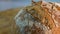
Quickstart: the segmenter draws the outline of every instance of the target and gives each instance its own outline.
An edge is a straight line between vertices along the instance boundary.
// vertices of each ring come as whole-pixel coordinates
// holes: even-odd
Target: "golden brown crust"
[[[55,8],[57,8],[57,10],[59,10],[60,11],[60,7],[55,6],[55,5],[51,4],[52,6],[51,9],[50,8],[44,7],[41,5],[42,4],[42,2],[36,2],[36,4],[34,3],[35,5],[32,6],[32,8],[30,10],[28,8],[27,11],[28,13],[31,14],[33,17],[42,24],[45,25],[46,27],[49,27],[51,31],[51,30],[54,31],[56,26],[56,24],[55,24],[54,19],[52,17],[53,14],[55,17],[54,18],[55,18],[55,20],[58,20],[60,22],[60,19],[59,18],[57,18],[57,16],[54,15],[55,10],[52,9],[55,7]],[[51,12],[48,11],[50,10]],[[39,4],[39,3],[41,3]],[[44,5],[45,6],[45,5]],[[49,5],[48,5],[49,6]],[[53,7],[54,6],[54,7]],[[57,30],[58,30],[58,29]],[[60,30],[59,31],[60,31]]]
[[[31,11],[28,11],[28,13],[30,13],[35,19],[39,21],[40,19],[40,22],[43,22],[41,23],[51,28],[51,30],[54,26],[55,27],[54,21],[53,21],[52,17],[48,14],[49,12],[41,7],[41,6],[36,5],[32,7],[34,8],[32,9],[36,12],[35,13],[31,13]],[[46,20],[47,18],[48,22],[46,24]],[[36,16],[36,14],[37,14],[37,15]],[[39,17],[38,18],[38,16],[39,16]]]

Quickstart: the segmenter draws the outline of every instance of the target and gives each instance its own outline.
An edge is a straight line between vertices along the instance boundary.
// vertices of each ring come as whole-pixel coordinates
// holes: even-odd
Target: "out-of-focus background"
[[[31,0],[14,0],[6,1],[8,0],[5,1],[1,0],[0,3],[0,10],[6,10],[7,9],[20,7],[26,6],[31,4]],[[60,2],[60,0],[45,0],[43,1],[54,2]],[[41,1],[39,0],[34,0],[37,1]]]

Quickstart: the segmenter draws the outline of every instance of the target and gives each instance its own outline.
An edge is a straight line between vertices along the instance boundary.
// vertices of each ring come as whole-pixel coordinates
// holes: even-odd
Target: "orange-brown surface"
[[[49,5],[48,3],[44,2],[39,3],[39,2],[33,2],[33,4],[34,5],[33,8],[32,7],[30,11],[27,9],[28,13],[30,13],[34,17],[36,18],[36,20],[39,20],[41,22],[41,20],[44,25],[47,25],[49,27],[53,28],[51,30],[53,34],[60,34],[60,7],[58,6],[53,5],[53,3]],[[45,22],[44,18],[45,19],[45,17],[48,19],[48,23]],[[31,13],[32,10],[36,12]],[[41,16],[43,19],[40,19]],[[46,14],[44,14],[45,12]],[[54,15],[54,17],[52,15]],[[55,22],[54,20],[56,20]],[[43,7],[41,8],[41,7]],[[49,14],[51,14],[49,15]],[[56,21],[58,21],[56,22]],[[42,8],[43,8],[43,9]],[[42,10],[42,11],[41,11]],[[44,12],[43,11],[44,11]],[[40,15],[40,16],[39,16]]]
[[[52,29],[53,34],[60,34],[60,27],[58,28],[56,27]]]

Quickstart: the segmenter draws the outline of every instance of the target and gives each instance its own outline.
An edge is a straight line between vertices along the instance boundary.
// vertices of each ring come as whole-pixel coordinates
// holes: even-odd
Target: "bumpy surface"
[[[39,1],[41,2],[33,2],[33,6],[29,8],[29,6],[26,10],[27,12],[32,15],[35,19],[36,20],[43,24],[44,25],[48,28],[47,30],[51,31],[50,34],[56,34],[60,34],[59,31],[60,33],[60,4],[59,3],[55,3],[49,2]],[[46,30],[47,33],[45,34],[49,34]]]

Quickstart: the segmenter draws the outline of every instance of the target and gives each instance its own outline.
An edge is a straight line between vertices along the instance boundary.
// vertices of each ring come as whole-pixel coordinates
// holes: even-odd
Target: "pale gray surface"
[[[26,13],[26,15],[25,12],[22,8],[15,17],[16,25],[20,27],[21,34],[24,34],[24,30],[23,30],[25,26],[28,26],[26,25],[30,26],[28,25],[28,20],[30,21],[31,21],[30,27],[31,25],[32,27],[33,23],[32,20],[30,20],[28,19],[33,19],[31,17],[29,18],[29,17],[30,15]],[[21,15],[24,15],[24,17],[22,21],[21,18],[22,18]],[[20,17],[19,18],[19,16],[20,16]]]

